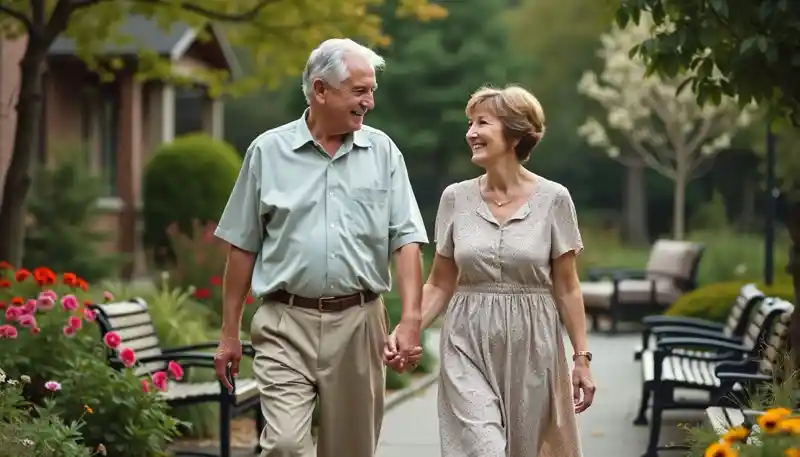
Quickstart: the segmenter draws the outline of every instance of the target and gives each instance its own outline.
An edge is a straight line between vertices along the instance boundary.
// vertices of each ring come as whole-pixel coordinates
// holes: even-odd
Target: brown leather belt
[[[264,298],[269,301],[276,301],[294,306],[311,309],[315,309],[321,312],[339,312],[349,308],[355,306],[370,302],[378,298],[380,294],[370,291],[343,296],[333,297],[309,298],[291,294],[284,290],[279,290],[269,294]]]

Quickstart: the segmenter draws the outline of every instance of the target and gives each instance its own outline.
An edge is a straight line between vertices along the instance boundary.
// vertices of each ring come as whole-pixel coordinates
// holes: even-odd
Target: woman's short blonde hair
[[[484,110],[502,122],[506,139],[510,141],[519,140],[514,149],[517,158],[522,162],[527,161],[534,148],[539,144],[545,133],[545,118],[543,109],[537,98],[527,90],[517,85],[509,85],[502,89],[498,89],[486,86],[482,87],[472,94],[467,104],[465,111],[468,116],[478,110]]]

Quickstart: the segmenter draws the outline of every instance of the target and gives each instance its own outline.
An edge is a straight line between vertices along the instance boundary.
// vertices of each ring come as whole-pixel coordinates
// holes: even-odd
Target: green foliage
[[[698,278],[701,284],[708,284],[717,282],[734,280],[755,281],[763,278],[764,261],[764,239],[761,235],[737,233],[731,230],[696,231],[689,234],[688,239],[704,243],[706,247],[699,266]],[[773,267],[775,272],[783,272],[788,262],[789,244],[784,233],[776,239],[774,251],[774,262]]]
[[[715,191],[710,201],[700,206],[696,211],[692,219],[691,224],[692,228],[705,231],[716,230],[726,230],[730,224],[728,220],[724,199],[720,192]]]
[[[170,257],[167,230],[174,222],[183,233],[190,233],[194,221],[216,221],[222,213],[241,167],[242,159],[230,145],[203,134],[192,134],[178,138],[156,150],[145,168],[143,175],[143,200],[144,240],[146,245],[154,249],[155,260],[160,263]]]
[[[653,31],[653,36],[631,50],[645,57],[650,69],[672,77],[689,68],[698,74],[686,81],[695,89],[699,103],[711,102],[718,105],[723,94],[737,96],[742,106],[753,101],[773,107],[784,115],[792,115],[800,122],[800,88],[795,77],[800,66],[800,8],[797,3],[790,0],[764,0],[743,2],[734,0],[714,0],[706,3],[693,0],[624,0],[616,13],[617,23],[624,27],[629,21],[638,22],[643,12],[651,12],[657,27]]]
[[[67,423],[55,413],[53,400],[47,400],[42,407],[27,402],[23,394],[30,379],[26,375],[19,379],[8,378],[0,368],[0,441],[3,445],[0,449],[0,457],[87,457],[100,454],[94,452],[83,444],[80,430],[83,423],[79,421]]]
[[[93,175],[84,159],[87,154],[82,150],[68,150],[55,153],[56,162],[38,172],[28,205],[29,223],[26,233],[23,264],[31,268],[46,264],[57,271],[74,272],[89,281],[94,281],[111,276],[121,264],[122,257],[104,253],[100,244],[109,240],[109,233],[96,229],[96,223],[102,212],[98,207],[98,200],[104,195],[102,178]]]
[[[716,283],[701,287],[680,297],[665,313],[665,315],[695,317],[720,322],[724,322],[741,289],[748,281],[731,281]],[[757,287],[767,295],[793,301],[794,297],[792,285],[789,278],[780,276],[770,288],[761,283],[756,283]]]

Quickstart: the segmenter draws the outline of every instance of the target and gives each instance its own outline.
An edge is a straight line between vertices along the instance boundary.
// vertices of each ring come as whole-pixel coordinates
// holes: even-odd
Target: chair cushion
[[[584,303],[587,308],[609,308],[614,290],[613,281],[581,282],[581,288],[583,295]],[[651,299],[651,290],[653,283],[648,280],[624,280],[619,282],[619,294],[618,299],[620,304],[633,305],[649,303]],[[658,279],[655,283],[657,304],[667,306],[673,303],[682,294],[670,281]]]

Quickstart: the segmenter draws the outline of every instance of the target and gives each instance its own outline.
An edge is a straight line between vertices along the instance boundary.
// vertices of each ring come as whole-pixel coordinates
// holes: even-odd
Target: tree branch
[[[32,30],[33,26],[31,19],[21,12],[15,10],[9,7],[0,4],[0,13],[4,13],[17,20],[21,22],[29,32]]]
[[[255,6],[243,12],[237,13],[224,13],[207,9],[186,1],[179,2],[179,6],[186,11],[198,14],[212,20],[230,22],[246,22],[254,19],[259,12],[265,7],[272,3],[276,3],[282,0],[259,0]],[[143,3],[153,5],[171,6],[172,1],[166,0],[132,0],[137,3]]]
[[[658,160],[657,155],[650,151],[639,141],[627,131],[621,131],[635,151],[637,152],[648,166],[669,179],[676,180],[676,175],[675,170],[666,166],[660,161]]]

